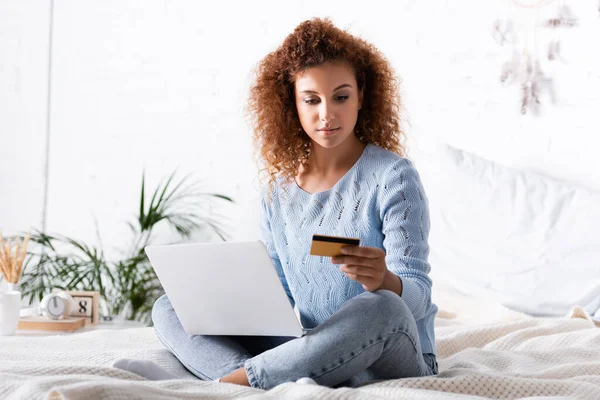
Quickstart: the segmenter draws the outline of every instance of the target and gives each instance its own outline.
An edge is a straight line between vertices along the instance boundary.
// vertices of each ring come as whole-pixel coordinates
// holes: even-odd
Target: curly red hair
[[[336,27],[329,19],[314,18],[299,24],[277,49],[266,56],[257,66],[255,80],[251,87],[247,108],[254,133],[254,143],[266,165],[265,169],[269,176],[269,187],[279,174],[290,182],[297,174],[300,166],[308,161],[311,140],[301,126],[295,103],[295,79],[298,72],[329,62],[347,62],[354,70],[359,91],[363,89],[364,97],[354,131],[359,140],[364,143],[372,143],[403,156],[405,151],[403,144],[404,134],[400,127],[400,109],[399,84],[391,65],[379,50],[364,40]]]

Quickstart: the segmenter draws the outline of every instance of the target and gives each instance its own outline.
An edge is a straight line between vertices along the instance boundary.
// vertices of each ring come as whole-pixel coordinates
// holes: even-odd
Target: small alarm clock
[[[71,295],[65,291],[58,291],[56,292],[50,293],[44,296],[40,304],[40,311],[42,315],[52,319],[62,319],[68,316],[74,308],[75,302]]]

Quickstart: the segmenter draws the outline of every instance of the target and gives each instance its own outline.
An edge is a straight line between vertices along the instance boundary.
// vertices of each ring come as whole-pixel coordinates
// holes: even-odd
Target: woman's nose
[[[336,119],[335,118],[332,112],[332,108],[331,104],[325,101],[323,101],[319,110],[319,116],[321,121],[328,122],[334,119]]]

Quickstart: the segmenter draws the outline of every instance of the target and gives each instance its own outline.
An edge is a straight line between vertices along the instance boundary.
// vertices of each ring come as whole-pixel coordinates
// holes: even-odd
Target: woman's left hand
[[[345,246],[341,248],[342,255],[332,257],[331,262],[334,264],[342,264],[339,270],[343,272],[348,277],[362,284],[363,288],[368,291],[374,291],[378,289],[382,286],[387,270],[385,259],[386,254],[382,249],[378,248],[362,246]]]

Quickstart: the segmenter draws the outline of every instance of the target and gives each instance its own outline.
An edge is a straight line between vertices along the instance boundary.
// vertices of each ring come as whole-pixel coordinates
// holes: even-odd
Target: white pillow
[[[493,296],[507,306],[520,311],[539,316],[564,315],[575,305],[581,305],[590,315],[600,311],[600,193],[533,173],[506,167],[453,147],[444,145],[416,163],[429,199],[431,215],[430,256],[433,280],[442,279],[466,293],[482,292]]]

